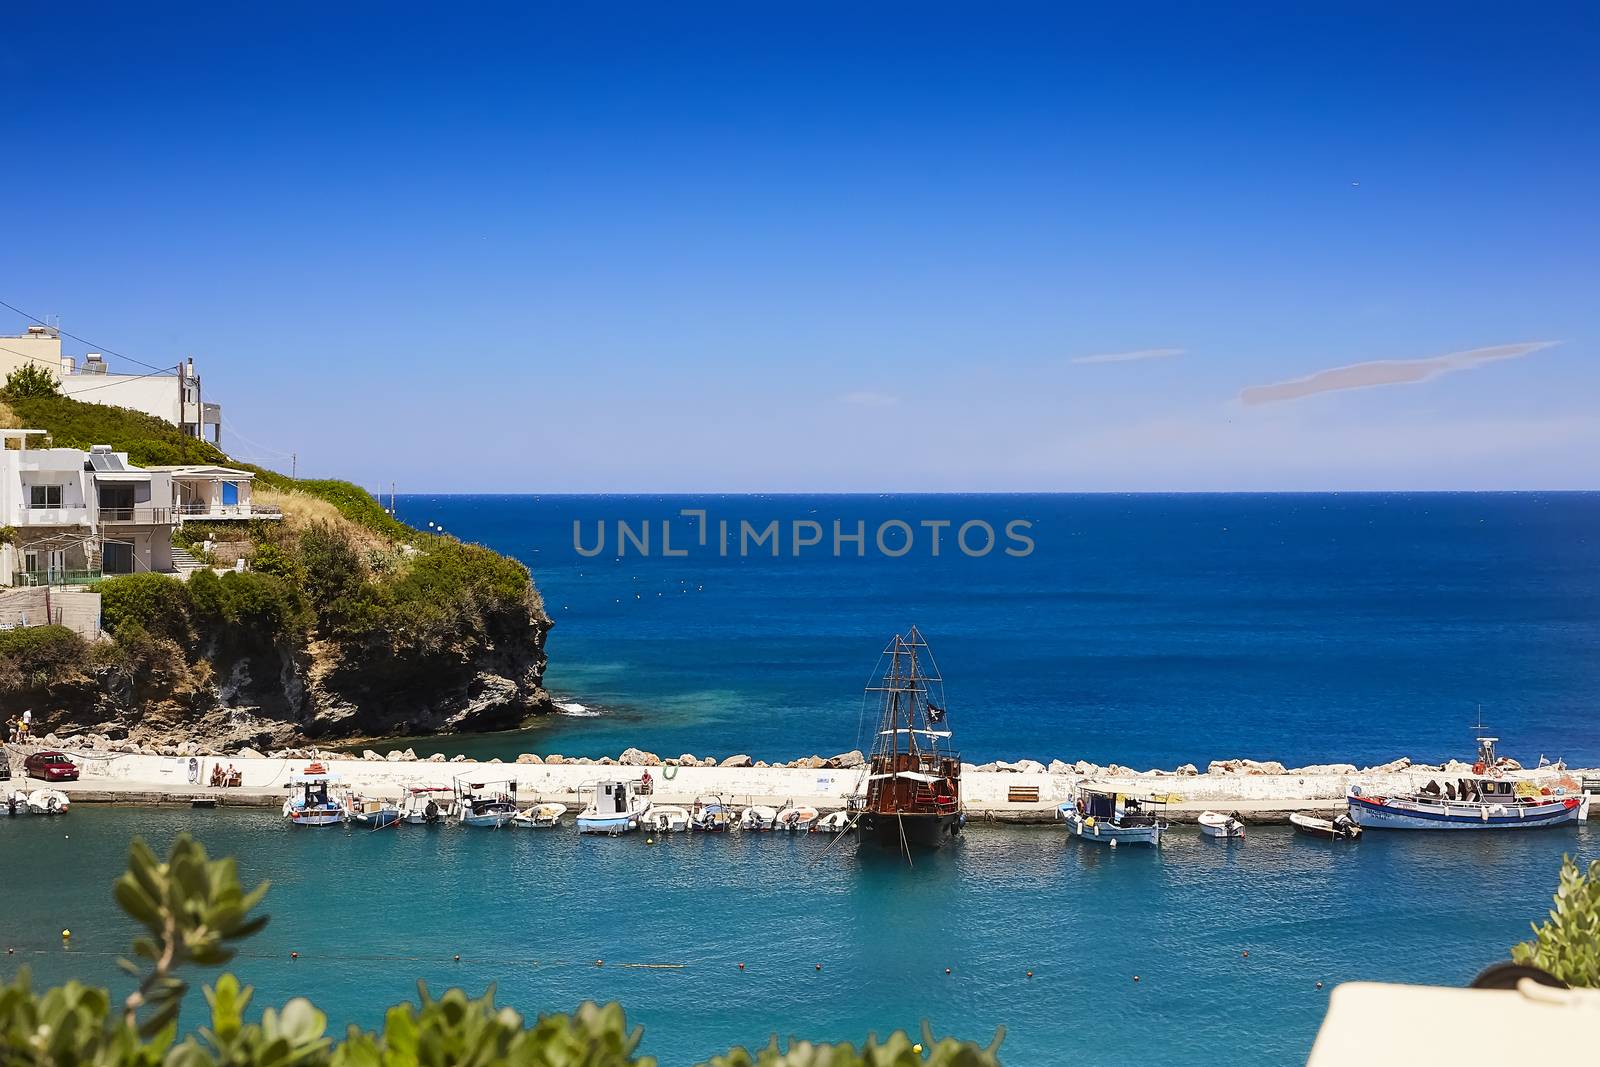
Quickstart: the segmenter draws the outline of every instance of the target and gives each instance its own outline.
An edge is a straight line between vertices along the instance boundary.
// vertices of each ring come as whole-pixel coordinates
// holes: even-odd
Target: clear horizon
[[[18,154],[3,181],[20,227],[0,255],[0,299],[134,359],[166,366],[193,355],[236,458],[404,493],[642,493],[1589,491],[1600,487],[1600,370],[1595,366],[1600,234],[1591,186],[1600,148],[1591,102],[1600,96],[1600,16],[1581,3],[1511,10],[1357,5],[1326,16],[1253,5],[1203,11],[1170,3],[1132,13],[1011,4],[978,8],[844,5],[473,9],[409,20],[376,5],[241,12],[180,5],[153,11],[21,5],[5,71],[5,131]],[[27,320],[3,311],[0,333],[21,332]]]

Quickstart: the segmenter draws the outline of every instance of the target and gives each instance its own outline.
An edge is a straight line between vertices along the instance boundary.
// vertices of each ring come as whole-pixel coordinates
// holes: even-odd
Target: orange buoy
[[[741,961],[737,966],[741,971],[745,969],[745,964]]]
[[[1026,972],[1026,976],[1031,979],[1033,976],[1034,972],[1030,970]]]
[[[1242,958],[1249,958],[1249,951],[1245,949],[1242,953]]]
[[[822,965],[819,963],[815,965],[815,970],[819,972],[822,970]]]
[[[291,951],[290,955],[292,959],[298,959],[300,954],[296,951]]]

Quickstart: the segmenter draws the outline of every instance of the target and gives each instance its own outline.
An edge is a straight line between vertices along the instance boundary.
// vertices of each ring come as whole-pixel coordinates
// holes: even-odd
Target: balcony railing
[[[148,524],[167,524],[170,520],[170,509],[162,507],[136,506],[130,507],[108,507],[103,505],[98,510],[99,520],[103,523]]]
[[[100,569],[88,569],[78,570],[58,569],[43,571],[19,571],[13,573],[13,586],[62,586],[91,584],[102,580],[104,576]]]
[[[31,526],[57,526],[86,525],[90,522],[88,509],[83,507],[25,507],[20,510],[20,525]]]
[[[182,519],[279,519],[283,518],[281,508],[270,505],[240,504],[232,505],[197,503],[180,504],[177,510]]]

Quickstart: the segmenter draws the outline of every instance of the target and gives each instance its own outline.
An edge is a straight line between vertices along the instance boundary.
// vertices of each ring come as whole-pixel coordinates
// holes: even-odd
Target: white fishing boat
[[[1215,838],[1243,838],[1245,834],[1245,824],[1235,815],[1226,815],[1208,810],[1199,816],[1198,823],[1203,835]]]
[[[776,810],[768,806],[752,805],[744,809],[741,815],[739,823],[740,829],[749,832],[767,832],[773,830],[777,817]]]
[[[696,832],[727,832],[736,826],[736,815],[734,809],[718,795],[706,794],[696,800],[690,812],[689,821],[689,829]]]
[[[780,811],[776,817],[774,829],[792,833],[802,833],[809,832],[817,822],[819,814],[815,807],[791,804]]]
[[[37,789],[27,795],[27,808],[31,814],[46,815],[66,814],[70,806],[70,797],[62,791],[50,789]]]
[[[580,800],[586,792],[591,799],[576,818],[579,833],[615,836],[637,830],[652,808],[650,802],[639,794],[639,782],[614,780],[585,783],[579,787]]]
[[[369,829],[380,829],[398,825],[400,820],[400,808],[395,802],[374,797],[366,797],[350,792],[345,795],[343,804],[345,820],[353,825]]]
[[[1360,838],[1363,829],[1346,814],[1342,813],[1330,820],[1296,812],[1290,814],[1289,821],[1298,833],[1331,840],[1352,841]]]
[[[517,814],[513,821],[516,826],[534,829],[549,829],[559,827],[562,818],[568,810],[566,806],[558,803],[544,802],[536,802],[535,804]]]
[[[1347,796],[1350,818],[1363,828],[1415,830],[1520,830],[1569,825],[1585,818],[1588,795],[1576,790],[1577,783],[1558,779],[1547,772],[1523,770],[1498,758],[1495,751],[1496,737],[1479,736],[1477,758],[1469,774],[1451,775],[1442,772],[1418,788],[1400,792],[1374,793],[1359,785],[1351,787]]]
[[[1085,841],[1109,845],[1130,844],[1158,846],[1169,824],[1159,814],[1169,798],[1162,796],[1133,796],[1108,786],[1081,784],[1076,799],[1058,806],[1058,815],[1066,822],[1069,833]]]
[[[343,806],[330,795],[330,786],[339,779],[327,770],[321,762],[315,761],[306,766],[303,772],[290,778],[288,785],[290,792],[283,806],[283,814],[294,826],[323,827],[342,824],[344,817]]]
[[[658,833],[677,833],[686,832],[689,828],[689,812],[682,807],[667,805],[653,805],[642,821],[643,828]]]
[[[516,801],[516,784],[514,780],[471,783],[458,780],[455,789],[454,813],[459,824],[470,828],[499,829],[511,825],[519,811]]]
[[[450,787],[442,786],[410,787],[399,805],[401,822],[408,825],[440,825],[447,816],[450,806],[444,795],[454,793]]]
[[[812,824],[810,831],[816,833],[827,832],[836,833],[843,832],[853,827],[855,813],[848,810],[840,810],[821,817]]]
[[[0,812],[9,816],[25,815],[30,814],[28,806],[28,793],[18,790],[9,792],[0,803]]]

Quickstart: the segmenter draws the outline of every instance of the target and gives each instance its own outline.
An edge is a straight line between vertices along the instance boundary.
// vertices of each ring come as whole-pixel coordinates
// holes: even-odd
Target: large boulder
[[[1046,766],[1041,762],[1029,759],[1025,759],[1016,762],[1011,765],[1013,769],[1021,773],[1046,773]]]
[[[545,763],[551,765],[561,765],[566,762],[564,757],[560,754],[552,754],[545,757]]]
[[[1251,775],[1282,775],[1286,773],[1286,769],[1282,763],[1277,761],[1259,761],[1247,759],[1242,761],[1244,773]]]
[[[237,757],[244,759],[259,759],[264,758],[260,752],[250,747],[246,747],[238,750]]]
[[[1308,766],[1296,769],[1292,773],[1308,776],[1324,776],[1349,775],[1358,772],[1354,764],[1323,764]],[[1464,772],[1471,768],[1464,764],[1460,766]]]
[[[389,762],[399,762],[404,761],[405,757],[404,751],[396,750],[392,750],[387,753],[385,758]]]
[[[362,752],[362,759],[366,761],[383,761],[384,757],[374,750],[367,749]]]
[[[677,763],[682,766],[698,766],[699,762],[695,756],[685,752],[678,757]]]
[[[442,763],[447,762],[447,757],[441,753],[434,753],[427,758],[427,762],[434,763]]]
[[[1099,765],[1093,764],[1083,760],[1079,760],[1073,766],[1073,771],[1080,776],[1087,777],[1094,777],[1099,775],[1102,769]]]
[[[718,766],[732,768],[740,768],[752,766],[753,762],[752,758],[746,754],[738,754],[725,758]]]
[[[656,754],[630,747],[622,753],[618,761],[621,765],[630,766],[660,766],[662,761]]]
[[[803,758],[797,761],[798,766],[805,769],[822,769],[828,767],[828,761],[817,755]]]
[[[1198,768],[1192,763],[1188,763],[1176,768],[1174,773],[1179,776],[1194,776],[1198,775]]]
[[[463,763],[468,761],[468,757],[463,754],[458,754],[450,758],[449,762],[454,763]]]
[[[1053,759],[1050,763],[1047,768],[1048,773],[1055,775],[1064,775],[1072,773],[1072,766],[1059,759]]]
[[[517,756],[516,763],[521,764],[542,764],[543,760],[538,755],[529,753],[524,753]]]
[[[834,769],[852,769],[864,766],[866,761],[864,754],[858,750],[851,751],[835,755],[827,760],[827,766]]]
[[[1380,774],[1401,772],[1412,766],[1410,757],[1400,757],[1400,758],[1385,764],[1367,769],[1367,773]]]

